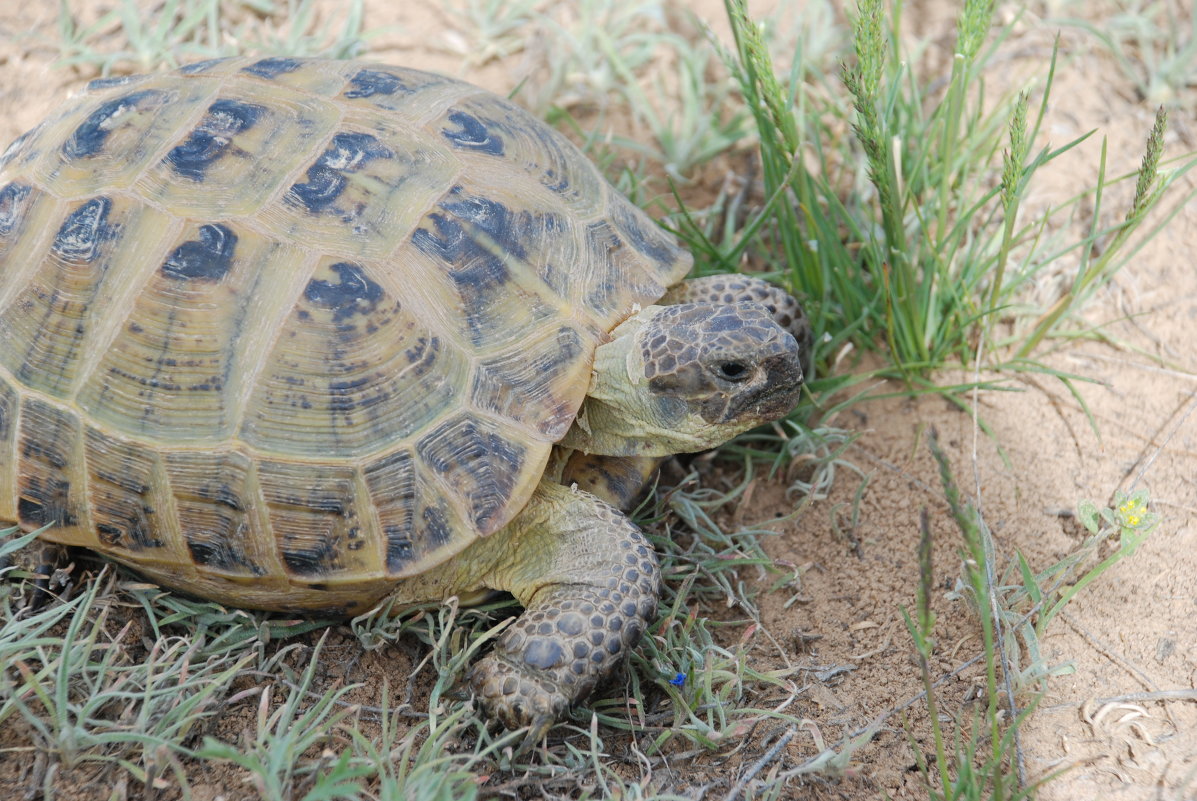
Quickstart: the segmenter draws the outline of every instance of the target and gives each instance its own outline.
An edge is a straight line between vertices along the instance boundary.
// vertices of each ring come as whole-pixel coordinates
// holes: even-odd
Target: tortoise
[[[796,300],[759,279],[732,275],[685,280],[693,260],[670,235],[612,188],[572,143],[512,103],[456,79],[379,64],[299,58],[236,58],[200,62],[163,74],[100,79],[7,149],[0,161],[0,518],[43,532],[45,541],[92,549],[169,588],[239,607],[337,615],[506,590],[526,609],[471,672],[470,685],[488,712],[508,727],[543,732],[610,672],[655,615],[660,580],[655,554],[624,511],[663,456],[706,449],[789,411],[799,398],[808,327]]]

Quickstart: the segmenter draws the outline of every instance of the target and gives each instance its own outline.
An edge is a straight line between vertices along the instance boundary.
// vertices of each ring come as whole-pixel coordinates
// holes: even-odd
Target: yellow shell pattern
[[[587,388],[594,349],[636,304],[650,304],[687,272],[690,258],[643,214],[614,191],[571,144],[515,105],[468,84],[412,70],[355,62],[269,58],[201,62],[173,73],[92,82],[86,93],[12,145],[0,160],[0,520],[16,520],[27,529],[55,523],[47,538],[100,551],[170,586],[246,607],[348,611],[373,603],[394,581],[437,565],[508,522],[533,492],[553,444],[569,428]]]

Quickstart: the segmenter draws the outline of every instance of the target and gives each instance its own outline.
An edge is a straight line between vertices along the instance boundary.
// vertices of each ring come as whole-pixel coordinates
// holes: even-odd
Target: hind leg
[[[58,597],[70,583],[70,574],[74,566],[69,564],[66,546],[38,539],[20,549],[10,550],[5,545],[25,534],[15,527],[7,528],[0,524],[0,574],[5,580],[14,581],[29,579],[31,592],[25,601],[24,608],[34,611],[40,608],[53,597]]]

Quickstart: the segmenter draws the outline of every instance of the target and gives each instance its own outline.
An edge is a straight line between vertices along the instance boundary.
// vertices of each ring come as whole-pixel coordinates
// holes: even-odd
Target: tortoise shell
[[[461,81],[384,64],[267,57],[200,62],[171,73],[100,80],[10,147],[0,159],[0,516],[29,529],[53,523],[47,539],[95,549],[168,585],[239,605],[267,608],[361,608],[403,577],[418,574],[506,524],[523,507],[587,391],[594,349],[637,305],[653,303],[691,264],[669,235],[611,188],[573,144],[510,102]]]

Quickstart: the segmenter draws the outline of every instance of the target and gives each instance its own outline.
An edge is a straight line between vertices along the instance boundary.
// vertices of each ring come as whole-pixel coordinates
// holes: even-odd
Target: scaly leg
[[[482,587],[511,592],[526,610],[502,635],[491,652],[474,666],[471,676],[472,691],[486,709],[508,728],[532,726],[526,743],[535,741],[575,703],[583,700],[637,642],[656,612],[661,580],[656,556],[641,532],[622,513],[589,494],[545,480],[524,509],[506,528],[474,544],[443,566],[403,582],[394,594],[400,603],[436,600]]]
[[[72,565],[68,565],[67,552],[65,546],[38,539],[31,544],[13,553],[0,557],[0,571],[5,571],[10,579],[14,574],[5,569],[14,568],[21,573],[34,575],[30,586],[31,593],[26,599],[24,608],[29,614],[38,610],[70,584],[70,574]],[[0,530],[8,528],[8,524],[0,523]],[[21,536],[22,532],[18,531],[11,536]]]

